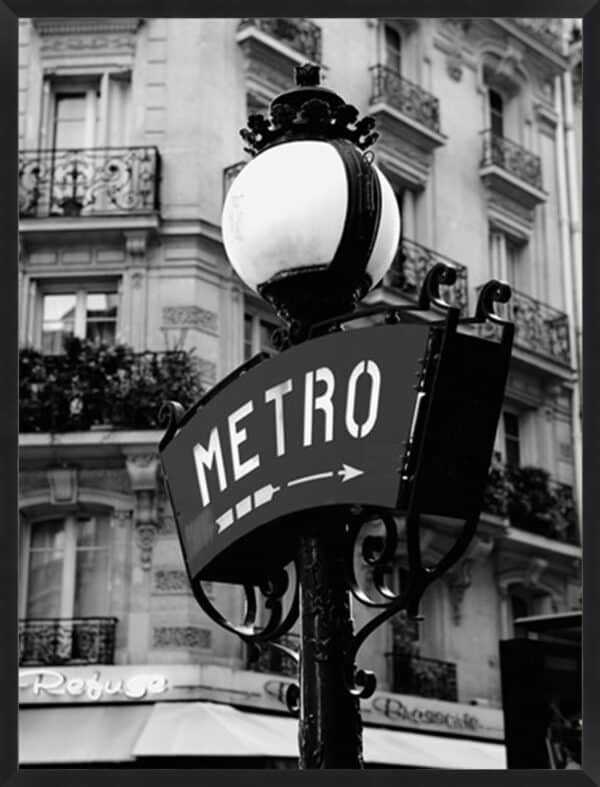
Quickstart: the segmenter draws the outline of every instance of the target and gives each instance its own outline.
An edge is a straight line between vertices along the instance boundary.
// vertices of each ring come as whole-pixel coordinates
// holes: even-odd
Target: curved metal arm
[[[457,281],[457,271],[455,267],[439,262],[433,265],[427,273],[422,285],[419,297],[419,308],[424,309],[429,309],[431,304],[446,312],[454,307],[443,299],[439,291],[439,286],[451,286]]]
[[[165,433],[159,442],[159,449],[161,449],[169,443],[174,436],[185,414],[184,408],[178,401],[170,400],[163,403],[160,408],[158,415],[159,422],[166,425],[166,429]]]
[[[510,285],[505,282],[493,279],[488,282],[481,288],[477,303],[475,315],[475,320],[482,322],[488,320],[499,325],[507,325],[511,324],[511,320],[506,320],[496,313],[495,308],[495,303],[506,303],[510,300],[512,293]]]
[[[289,578],[289,565],[276,576],[268,579],[258,588],[266,600],[265,608],[271,611],[267,623],[259,628],[256,621],[258,609],[256,591],[253,585],[243,585],[246,601],[244,619],[241,624],[232,623],[219,612],[206,595],[200,581],[195,581],[192,586],[195,597],[203,611],[218,625],[241,638],[248,643],[263,643],[281,636],[289,631],[297,620],[299,613],[299,587],[297,566],[294,562],[294,592],[290,608],[284,617],[282,599],[290,585]]]

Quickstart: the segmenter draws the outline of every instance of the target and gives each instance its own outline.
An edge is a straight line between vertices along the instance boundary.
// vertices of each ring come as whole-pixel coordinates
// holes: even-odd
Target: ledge
[[[49,217],[43,218],[20,218],[19,223],[19,232],[27,236],[48,233],[74,233],[94,231],[125,230],[147,230],[158,229],[160,221],[159,214],[155,213],[131,215],[126,214],[105,216]]]
[[[489,164],[480,168],[479,174],[486,187],[492,191],[498,193],[516,201],[530,210],[548,199],[548,193],[516,177],[497,165]]]

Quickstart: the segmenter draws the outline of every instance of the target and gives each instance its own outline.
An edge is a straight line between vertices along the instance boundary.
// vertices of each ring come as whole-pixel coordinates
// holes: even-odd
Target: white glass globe
[[[223,240],[229,260],[240,277],[254,290],[280,272],[331,263],[341,240],[347,215],[349,189],[345,165],[334,145],[324,141],[303,140],[280,144],[264,151],[248,163],[233,182],[225,200],[222,221]],[[370,275],[373,287],[381,279],[392,261],[397,250],[400,232],[400,218],[395,196],[388,181],[378,168],[374,167],[380,184],[382,200],[381,213],[366,271]]]

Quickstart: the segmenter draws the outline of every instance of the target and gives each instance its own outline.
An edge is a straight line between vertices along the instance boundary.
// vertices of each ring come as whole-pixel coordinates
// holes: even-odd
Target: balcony
[[[571,367],[571,354],[569,334],[569,319],[566,314],[524,293],[513,290],[508,310],[508,315],[515,325],[514,346],[523,350],[567,367]],[[494,332],[494,327],[484,327],[484,332]]]
[[[132,430],[161,429],[157,414],[163,401],[170,399],[178,400],[187,409],[201,396],[197,361],[191,352],[181,351],[135,353],[125,345],[105,346],[70,338],[65,345],[65,353],[60,355],[43,355],[38,351],[27,348],[20,350],[19,365],[20,429],[22,433],[59,433],[92,429],[125,429]]]
[[[28,619],[19,621],[19,665],[23,667],[31,666],[72,665],[93,665],[100,664],[109,665],[114,663],[115,637],[117,619],[112,617],[99,618],[47,619]]]
[[[512,467],[503,465],[496,457],[490,470],[488,483],[483,502],[483,510],[497,516],[508,517],[512,527],[566,543],[578,545],[577,518],[576,508],[572,488],[551,478],[547,471],[534,467]]]
[[[541,160],[539,156],[527,150],[522,146],[495,133],[488,129],[482,132],[482,158],[480,164],[480,175],[485,185],[491,193],[506,198],[528,210],[545,201],[548,195],[543,189],[542,181]]]
[[[466,315],[468,308],[468,272],[465,266],[417,243],[408,239],[403,239],[401,247],[387,276],[387,285],[403,294],[413,301],[417,301],[426,274],[435,263],[440,262],[451,265],[457,269],[457,282],[451,287],[442,287],[441,291],[444,297],[448,302],[457,307]]]
[[[397,651],[392,654],[392,691],[401,694],[407,694],[454,702],[458,701],[457,682],[457,671],[455,663],[432,659]]]
[[[322,56],[322,39],[321,28],[309,19],[301,18],[245,18],[240,20],[236,35],[236,41],[244,55],[246,89],[247,93],[257,98],[260,105],[267,103],[279,93],[294,86],[294,67],[309,61],[320,65]]]
[[[521,32],[530,36],[533,41],[543,45],[555,55],[563,56],[562,44],[563,40],[563,29],[562,31],[563,20],[559,18],[504,18],[495,20],[507,29],[511,29],[515,28]]]
[[[76,150],[46,150],[22,151],[19,155],[19,214],[22,219],[65,218],[154,214],[159,208],[160,157],[156,147],[147,146],[124,148],[95,148]]]
[[[302,56],[303,61],[307,59],[315,63],[321,63],[322,51],[321,28],[309,19],[303,18],[243,18],[239,23],[237,40],[240,41],[245,31],[254,31],[283,44]]]
[[[246,669],[257,672],[277,674],[297,678],[298,671],[298,667],[297,663],[294,659],[278,649],[267,645],[257,654],[254,648],[248,648],[248,654],[247,658]],[[280,644],[298,652],[300,648],[299,641],[299,635],[289,634],[277,639]]]

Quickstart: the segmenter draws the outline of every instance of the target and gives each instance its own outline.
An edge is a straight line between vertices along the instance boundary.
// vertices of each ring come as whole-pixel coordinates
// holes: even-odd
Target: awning
[[[122,705],[108,706],[76,706],[33,708],[19,708],[19,760],[21,764],[78,763],[105,762],[121,762],[134,759],[132,752],[134,745],[152,712],[152,705]]]
[[[297,722],[294,718],[272,716],[239,711],[231,706],[207,702],[174,702],[155,704],[151,715],[132,752],[138,757],[159,756],[210,756],[214,757],[263,756],[281,758],[298,758],[297,731]]]
[[[282,759],[298,757],[298,720],[291,717],[241,711],[228,705],[205,702],[165,702],[153,704],[46,707],[42,708],[21,708],[19,714],[19,748],[21,764],[87,763],[132,761],[137,757],[265,757]],[[364,726],[364,763],[395,766],[460,769],[506,769],[505,746],[498,744]]]
[[[205,702],[175,703],[157,703],[133,750],[133,754],[138,757],[167,756],[221,756],[225,757],[256,756],[279,758],[298,758],[298,721],[293,718],[239,711],[231,706]],[[415,767],[466,769],[506,769],[505,745],[370,727],[364,727],[364,759],[366,763]]]

